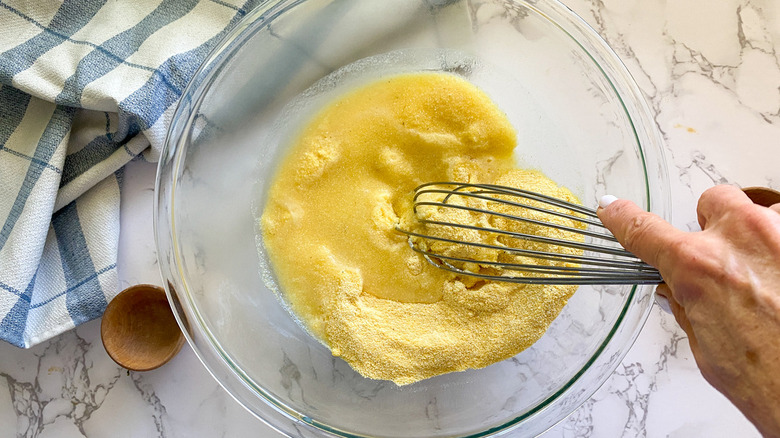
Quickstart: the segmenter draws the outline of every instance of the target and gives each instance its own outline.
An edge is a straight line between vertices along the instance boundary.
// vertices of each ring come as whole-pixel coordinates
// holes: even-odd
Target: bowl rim
[[[184,148],[179,145],[182,135],[191,125],[191,115],[203,100],[209,87],[225,65],[222,61],[274,19],[308,0],[273,0],[262,4],[245,15],[239,22],[208,55],[184,90],[175,110],[162,148],[155,185],[154,222],[155,243],[160,261],[159,266],[168,299],[172,305],[176,319],[193,351],[212,377],[242,406],[266,424],[282,433],[290,432],[271,411],[258,412],[249,405],[247,393],[237,394],[242,388],[263,401],[275,412],[287,419],[301,422],[327,434],[355,438],[367,436],[343,431],[309,417],[288,406],[266,391],[241,369],[212,332],[196,305],[182,269],[176,234],[175,191]],[[617,97],[635,136],[645,180],[646,211],[654,209],[667,220],[670,212],[668,196],[654,196],[649,183],[648,165],[656,166],[661,172],[656,193],[668,194],[669,189],[663,143],[647,102],[625,66],[613,49],[579,16],[558,0],[511,0],[545,18],[578,45],[599,70]],[[565,384],[534,407],[511,419],[484,431],[462,436],[471,437],[485,437],[515,429],[526,420],[549,408],[553,402],[572,390],[574,386],[612,344],[618,331],[626,329],[626,315],[637,297],[651,296],[650,286],[633,286],[627,295],[626,301],[609,333],[587,361]],[[610,371],[583,393],[565,414],[538,432],[542,433],[573,412],[599,389],[629,351],[650,313],[653,304],[649,300],[636,319],[635,327],[625,340],[625,348],[612,357]],[[221,358],[222,370],[210,360],[210,355]],[[653,151],[658,157],[646,157],[647,146],[655,146]],[[208,340],[206,347],[195,339],[201,336]],[[182,287],[176,289],[171,281],[172,275]],[[200,332],[194,331],[189,320],[194,320]],[[171,206],[168,212],[164,206],[169,200]]]

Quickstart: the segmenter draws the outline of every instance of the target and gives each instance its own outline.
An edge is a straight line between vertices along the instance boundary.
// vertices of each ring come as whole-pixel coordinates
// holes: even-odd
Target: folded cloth
[[[62,1],[0,0],[0,338],[20,347],[30,347],[100,315],[118,290],[117,253],[120,228],[119,207],[123,165],[133,159],[156,160],[177,100],[200,63],[226,32],[261,0],[69,0]]]

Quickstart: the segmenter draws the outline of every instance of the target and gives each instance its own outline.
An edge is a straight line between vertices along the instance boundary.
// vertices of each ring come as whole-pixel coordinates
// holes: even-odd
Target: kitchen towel
[[[100,315],[118,290],[117,253],[120,228],[119,207],[123,165],[134,159],[157,160],[176,103],[186,85],[210,50],[259,0],[0,0],[0,338],[20,347],[30,347]]]

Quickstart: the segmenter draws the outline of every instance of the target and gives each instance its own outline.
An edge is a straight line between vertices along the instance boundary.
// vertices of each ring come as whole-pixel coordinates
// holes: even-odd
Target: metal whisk
[[[560,199],[516,188],[487,184],[472,184],[448,182],[434,182],[417,186],[414,195],[413,220],[397,225],[397,230],[410,236],[408,244],[434,266],[463,275],[489,280],[531,284],[657,284],[663,281],[657,270],[625,250],[601,223],[594,210]],[[468,218],[461,221],[453,218]]]

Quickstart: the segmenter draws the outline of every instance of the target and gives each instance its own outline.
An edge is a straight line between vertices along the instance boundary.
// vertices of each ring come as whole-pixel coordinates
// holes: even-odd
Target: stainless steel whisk
[[[413,200],[415,221],[425,226],[405,229],[397,225],[397,230],[410,236],[409,245],[415,251],[422,254],[427,261],[436,267],[464,275],[488,280],[532,284],[600,284],[657,284],[663,281],[658,271],[621,247],[617,241],[601,223],[595,210],[542,194],[515,188],[489,184],[473,184],[449,182],[432,182],[416,187]],[[419,214],[422,208],[453,209],[529,224],[539,227],[550,227],[570,235],[582,236],[582,240],[554,238],[541,235],[523,233],[505,229],[426,218]],[[478,259],[444,254],[431,249],[435,242],[467,246],[524,258],[522,263]],[[506,237],[500,245],[477,241],[459,240],[450,235],[438,236],[424,231],[427,225],[473,230]],[[583,225],[579,228],[495,210],[497,206],[506,206],[510,209],[527,209],[536,212],[528,216],[556,217]],[[549,245],[549,250],[530,249],[506,244],[506,242],[537,242]],[[556,247],[574,248],[579,255],[555,251]],[[469,198],[476,201],[481,206],[471,206],[462,201]],[[533,259],[540,263],[524,263]],[[545,264],[558,261],[559,265]]]

